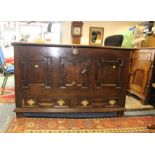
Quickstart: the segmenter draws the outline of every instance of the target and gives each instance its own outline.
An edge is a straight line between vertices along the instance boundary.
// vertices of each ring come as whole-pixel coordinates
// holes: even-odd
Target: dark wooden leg
[[[23,117],[23,113],[16,112],[16,117],[18,118]]]
[[[124,111],[120,111],[118,112],[117,113],[118,118],[119,117],[123,117],[124,115]]]
[[[9,75],[4,75],[4,78],[2,86],[2,90],[1,94],[2,96],[7,82],[8,76]]]

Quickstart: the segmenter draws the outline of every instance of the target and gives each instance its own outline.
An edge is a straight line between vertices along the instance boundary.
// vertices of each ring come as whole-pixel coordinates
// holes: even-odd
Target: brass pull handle
[[[116,104],[116,101],[112,99],[112,100],[109,101],[109,104],[112,105]]]
[[[89,103],[89,101],[87,100],[82,100],[81,103],[83,106],[87,106]]]
[[[79,52],[75,47],[72,51],[73,55],[77,55]]]
[[[33,106],[35,104],[35,100],[31,99],[30,98],[27,102],[27,103],[29,106]]]
[[[58,100],[57,103],[59,106],[63,106],[65,103],[65,101],[63,100]]]

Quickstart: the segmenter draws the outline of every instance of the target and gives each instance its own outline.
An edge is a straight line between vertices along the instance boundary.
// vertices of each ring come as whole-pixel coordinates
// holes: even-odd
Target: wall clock
[[[72,44],[80,44],[81,36],[82,36],[82,32],[83,22],[78,21],[74,21],[73,23],[72,21],[71,28],[71,32],[72,40]]]
[[[76,36],[80,36],[81,34],[81,27],[74,27],[73,30],[73,35]]]

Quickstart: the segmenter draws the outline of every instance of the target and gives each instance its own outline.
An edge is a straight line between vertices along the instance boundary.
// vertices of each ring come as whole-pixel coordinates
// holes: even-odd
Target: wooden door
[[[88,88],[90,83],[89,78],[90,62],[90,58],[88,57],[73,57],[69,55],[67,56],[69,57],[60,57],[59,70],[59,84],[60,88]]]
[[[149,74],[151,65],[151,62],[149,61],[133,61],[131,69],[130,82],[130,89],[131,89],[144,96],[145,96],[145,92],[147,85],[148,82],[147,82],[149,78]]]
[[[118,87],[120,88],[122,83],[121,78],[122,70],[124,65],[124,61],[122,60],[113,59],[113,60],[103,58],[99,58],[98,60],[97,58],[96,65],[96,88],[105,87]]]
[[[31,85],[36,85],[40,86],[42,85],[46,87],[48,86],[51,87],[51,83],[52,83],[51,79],[52,69],[51,70],[52,59],[51,57],[47,57],[43,56],[31,55],[33,56],[22,56],[21,58],[22,78],[22,87],[27,87]]]

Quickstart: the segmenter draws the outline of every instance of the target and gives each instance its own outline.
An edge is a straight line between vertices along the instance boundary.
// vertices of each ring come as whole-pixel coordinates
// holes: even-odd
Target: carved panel
[[[51,87],[52,83],[51,76],[52,78],[52,58],[50,57],[37,57],[27,56],[23,56],[21,57],[22,71],[22,78],[21,83],[22,81],[22,87],[28,87],[30,85],[36,85],[34,84],[40,85],[44,85],[45,87],[46,88]]]
[[[59,75],[60,78],[59,83],[60,88],[72,87],[87,88],[89,87],[89,71],[90,59],[88,58],[60,58]]]
[[[96,64],[96,88],[109,87],[114,87],[121,88],[121,74],[122,68],[124,64],[124,61],[122,60],[106,60],[103,58],[99,59],[97,59]]]
[[[144,77],[144,73],[145,73],[143,69],[139,69],[135,70],[132,83],[140,87],[144,86],[143,85],[143,78],[141,77]]]
[[[149,78],[149,73],[151,69],[151,62],[145,61],[133,61],[132,68],[131,66],[130,81],[130,89],[136,90],[137,91],[142,94],[145,94],[145,90],[148,83],[147,82]]]

